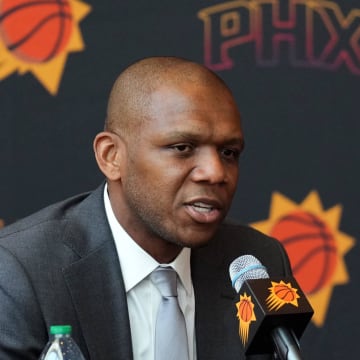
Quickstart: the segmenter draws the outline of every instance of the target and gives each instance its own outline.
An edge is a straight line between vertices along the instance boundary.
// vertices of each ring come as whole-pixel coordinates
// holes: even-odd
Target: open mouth
[[[197,202],[189,205],[194,208],[194,210],[199,212],[202,213],[208,213],[215,209],[212,205],[201,202]]]
[[[202,223],[210,223],[219,221],[221,214],[220,206],[214,201],[193,201],[195,202],[190,202],[186,204],[186,208],[188,213],[195,222]]]

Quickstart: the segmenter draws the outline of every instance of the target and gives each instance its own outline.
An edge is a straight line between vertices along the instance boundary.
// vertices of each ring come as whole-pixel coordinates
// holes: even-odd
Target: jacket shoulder
[[[17,221],[13,223],[6,226],[0,230],[0,239],[5,238],[13,234],[22,232],[38,226],[44,225],[50,222],[60,221],[66,218],[76,207],[79,204],[86,198],[89,196],[90,192],[86,192],[47,206],[40,210]]]

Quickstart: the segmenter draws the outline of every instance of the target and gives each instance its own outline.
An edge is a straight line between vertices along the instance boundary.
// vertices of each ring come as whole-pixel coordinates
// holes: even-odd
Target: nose
[[[192,180],[196,182],[206,182],[210,184],[225,184],[228,180],[228,171],[225,163],[217,149],[203,149],[201,153],[197,158],[196,164],[192,171]]]

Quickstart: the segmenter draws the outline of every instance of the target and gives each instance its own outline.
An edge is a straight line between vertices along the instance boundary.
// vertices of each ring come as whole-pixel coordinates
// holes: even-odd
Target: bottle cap
[[[63,335],[67,334],[71,334],[72,332],[72,326],[70,325],[53,325],[51,326],[50,327],[50,334],[52,335],[63,334]]]

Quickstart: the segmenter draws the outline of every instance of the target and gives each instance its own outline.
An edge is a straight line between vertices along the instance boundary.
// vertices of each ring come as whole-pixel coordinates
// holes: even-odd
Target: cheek
[[[239,178],[239,172],[237,169],[237,172],[236,170],[231,178],[231,181],[230,182],[231,186],[233,189],[235,191],[237,187]]]
[[[175,188],[185,181],[186,177],[186,169],[182,166],[170,161],[160,153],[160,155],[158,152],[154,153],[149,152],[149,153],[142,157],[141,161],[133,162],[130,163],[131,171],[137,175],[141,180],[146,181],[153,183],[157,187],[168,188],[175,187]]]
[[[145,198],[154,202],[154,205],[162,203],[163,204],[169,201],[175,197],[178,190],[181,186],[182,182],[178,169],[171,166],[165,166],[158,161],[157,162],[151,161],[147,161],[145,157],[142,162],[130,162],[127,171],[127,175],[124,179],[124,185],[128,188],[130,187],[133,191],[136,186],[136,192]]]
[[[239,168],[234,166],[232,166],[227,169],[227,182],[229,191],[235,191],[238,184],[239,176]]]

